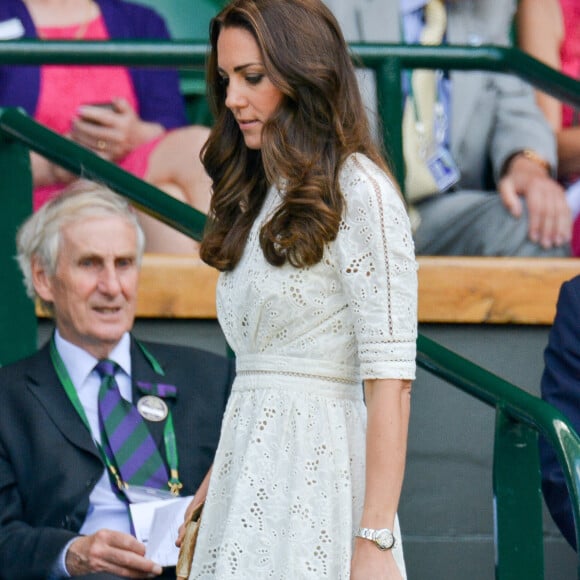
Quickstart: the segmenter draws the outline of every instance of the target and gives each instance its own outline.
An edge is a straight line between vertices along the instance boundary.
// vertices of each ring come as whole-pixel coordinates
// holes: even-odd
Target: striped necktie
[[[160,489],[166,488],[168,483],[168,473],[162,458],[143,418],[134,405],[122,398],[115,377],[120,366],[113,361],[106,359],[101,361],[94,367],[102,380],[98,396],[99,418],[102,446],[112,467],[116,469],[122,481],[127,484],[145,486]]]

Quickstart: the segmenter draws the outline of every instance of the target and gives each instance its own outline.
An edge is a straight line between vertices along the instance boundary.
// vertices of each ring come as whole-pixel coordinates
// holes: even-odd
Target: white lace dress
[[[361,384],[363,378],[414,379],[415,365],[417,269],[409,223],[403,204],[386,176],[365,155],[351,155],[341,173],[340,184],[346,199],[346,211],[337,239],[327,247],[323,260],[312,268],[274,267],[265,261],[258,242],[259,227],[280,201],[280,193],[272,188],[250,236],[242,258],[234,271],[220,275],[217,298],[219,319],[227,339],[236,354],[237,374],[224,419],[190,579],[289,580],[349,579],[353,537],[363,510],[366,412]],[[404,576],[403,555],[400,540],[395,555]]]

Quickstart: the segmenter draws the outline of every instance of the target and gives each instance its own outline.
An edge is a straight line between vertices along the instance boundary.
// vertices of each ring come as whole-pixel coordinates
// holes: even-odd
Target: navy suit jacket
[[[58,379],[50,359],[49,346],[45,346],[28,358],[0,369],[0,579],[44,579],[67,542],[77,534],[86,516],[89,505],[89,496],[104,470],[104,465],[88,430],[74,409]],[[212,353],[184,347],[144,343],[166,372],[164,376],[157,375],[133,338],[131,348],[134,402],[141,394],[136,390],[135,381],[174,384],[178,390],[176,400],[166,399],[172,411],[178,447],[180,478],[184,486],[182,496],[194,493],[211,465],[219,438],[222,417],[233,379],[233,362]],[[164,422],[148,423],[153,436],[164,454],[163,433]]]
[[[560,410],[568,419],[577,433],[580,433],[580,275],[562,285],[557,305],[557,313],[549,335],[549,341],[544,353],[545,365],[541,386],[542,398]],[[545,501],[552,516],[562,533],[573,547],[577,547],[570,500],[564,478],[555,453],[549,444],[541,437],[540,442],[540,453],[542,473],[542,485]]]

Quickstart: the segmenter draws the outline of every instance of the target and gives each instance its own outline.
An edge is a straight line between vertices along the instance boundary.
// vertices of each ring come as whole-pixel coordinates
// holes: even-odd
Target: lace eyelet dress
[[[281,193],[272,187],[250,235],[242,259],[234,271],[220,274],[217,296],[218,317],[229,344],[236,354],[237,374],[225,414],[195,554],[189,580],[210,579],[340,580],[349,578],[354,533],[360,521],[364,497],[366,408],[363,399],[362,379],[367,378],[413,379],[415,374],[417,284],[413,242],[405,208],[388,177],[364,155],[350,155],[341,171],[340,182],[347,203],[337,239],[326,247],[323,259],[313,267],[297,269],[289,265],[274,267],[265,260],[258,241],[259,229],[281,200]],[[399,540],[394,556],[405,578],[402,547]],[[397,521],[396,538],[401,538]]]

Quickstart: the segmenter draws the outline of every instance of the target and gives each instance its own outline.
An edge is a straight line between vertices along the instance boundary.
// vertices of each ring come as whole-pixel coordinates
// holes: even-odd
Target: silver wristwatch
[[[360,537],[374,542],[380,550],[388,550],[393,548],[396,542],[392,531],[386,528],[380,529],[361,528],[357,530],[355,537]]]

